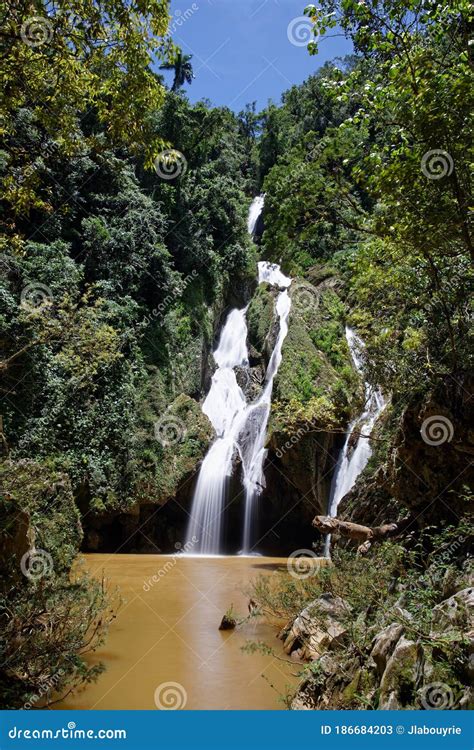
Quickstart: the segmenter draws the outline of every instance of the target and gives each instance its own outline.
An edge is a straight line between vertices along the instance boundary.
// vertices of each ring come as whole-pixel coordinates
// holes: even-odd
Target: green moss
[[[271,328],[274,318],[275,297],[269,286],[265,284],[261,284],[257,289],[249,305],[247,314],[248,337],[251,344],[260,352],[263,350],[265,339]]]
[[[324,398],[335,413],[340,415],[342,422],[347,418],[348,411],[358,385],[358,378],[352,367],[344,329],[344,305],[333,289],[323,286],[315,287],[305,280],[298,278],[293,281],[290,290],[292,305],[289,318],[289,330],[282,349],[283,359],[275,382],[274,400],[281,403],[296,402],[303,405],[314,399]]]
[[[137,459],[134,463],[133,470],[136,478],[132,492],[134,498],[148,502],[162,503],[174,495],[184,480],[195,470],[198,463],[203,457],[214,434],[210,422],[202,412],[200,404],[185,394],[181,394],[166,408],[160,412],[153,412],[150,402],[146,420],[139,436],[140,446]]]
[[[347,703],[351,703],[354,699],[359,690],[359,685],[361,680],[361,676],[362,670],[358,669],[356,672],[352,680],[345,688],[343,692],[343,701]]]

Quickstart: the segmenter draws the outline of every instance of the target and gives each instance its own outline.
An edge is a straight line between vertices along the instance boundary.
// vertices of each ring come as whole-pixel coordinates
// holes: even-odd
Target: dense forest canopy
[[[0,685],[10,706],[26,700],[50,674],[62,673],[59,689],[95,677],[82,657],[104,593],[83,579],[71,584],[68,576],[82,539],[81,519],[89,514],[126,511],[139,501],[163,503],[195,465],[212,436],[198,414],[203,390],[202,358],[211,348],[222,314],[230,304],[244,303],[255,282],[256,247],[247,236],[246,217],[251,197],[265,192],[265,228],[258,252],[294,276],[307,276],[316,266],[339,276],[343,292],[336,311],[359,330],[366,343],[366,377],[386,391],[400,409],[450,378],[463,386],[472,362],[472,236],[469,218],[472,85],[467,1],[395,0],[326,0],[305,10],[315,29],[309,52],[317,55],[318,37],[336,26],[353,40],[355,54],[328,64],[259,113],[251,103],[239,114],[205,101],[192,105],[179,85],[192,82],[190,59],[176,48],[168,31],[168,2],[70,0],[6,2],[2,10],[1,199],[0,289],[2,428],[2,521],[11,544],[20,523],[34,526],[35,545],[48,551],[55,572],[40,582],[21,574],[13,554],[3,560],[9,574],[1,589],[2,613],[14,611],[0,637],[6,661],[0,673]],[[16,650],[9,643],[23,622],[32,622],[45,607],[56,610],[49,628]],[[329,324],[312,338],[340,371],[340,325]],[[187,424],[186,446],[178,457],[168,439],[157,439],[156,424]],[[158,70],[173,67],[177,76],[168,91]],[[297,407],[310,403],[316,391],[306,383]]]

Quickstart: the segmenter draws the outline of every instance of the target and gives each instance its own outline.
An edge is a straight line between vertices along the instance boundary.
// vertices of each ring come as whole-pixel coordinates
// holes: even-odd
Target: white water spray
[[[266,282],[284,289],[279,294],[276,304],[276,311],[279,321],[279,333],[268,366],[263,391],[256,403],[249,408],[245,423],[238,437],[239,451],[241,456],[244,476],[245,501],[244,532],[242,553],[247,554],[251,552],[254,541],[253,532],[256,526],[258,498],[265,485],[263,467],[267,452],[264,446],[267,426],[271,405],[271,399],[274,379],[282,360],[282,346],[288,331],[288,318],[291,306],[291,301],[287,290],[292,280],[282,274],[278,265],[261,262],[258,264],[259,276],[259,283]]]
[[[252,202],[250,207],[247,221],[247,225],[248,233],[253,236],[256,226],[259,217],[263,209],[264,203],[264,195],[260,195],[255,197]]]
[[[360,474],[365,468],[372,453],[369,438],[376,422],[385,406],[385,401],[380,391],[373,389],[369,384],[365,382],[365,405],[363,413],[350,423],[344,444],[340,454],[332,482],[328,507],[328,516],[336,517],[339,501],[351,490]],[[363,347],[363,342],[351,328],[346,327],[346,337],[353,362],[360,375],[363,369],[363,361],[361,354]],[[352,433],[356,426],[360,428],[360,433],[353,449],[351,451],[351,439]],[[325,555],[329,556],[330,536],[326,536]]]
[[[207,415],[217,433],[217,438],[209,450],[202,464],[194,494],[186,541],[190,541],[194,537],[198,540],[192,551],[203,554],[217,554],[221,553],[223,515],[227,493],[228,478],[232,475],[232,460],[235,448],[235,440],[239,422],[238,418],[246,406],[246,399],[237,382],[234,367],[248,365],[248,357],[246,345],[247,329],[244,310],[233,309],[230,313],[222,330],[218,346],[213,355],[218,367],[212,379],[211,387],[202,407],[202,411]]]
[[[246,308],[241,310],[235,309],[230,312],[224,325],[214,357],[218,367],[212,378],[211,387],[202,407],[215,429],[217,438],[210,448],[202,464],[194,494],[186,542],[195,538],[199,541],[193,545],[193,552],[200,554],[218,554],[222,552],[223,520],[229,479],[232,475],[234,454],[237,450],[242,462],[243,480],[245,495],[245,509],[243,543],[243,552],[247,553],[251,550],[258,498],[265,484],[263,466],[267,452],[264,445],[271,404],[273,382],[282,358],[282,346],[288,330],[287,322],[291,304],[287,289],[292,280],[282,274],[278,265],[260,261],[258,265],[258,281],[277,286],[280,290],[276,303],[276,311],[279,321],[279,332],[268,366],[262,393],[256,402],[248,404],[244,395],[236,380],[235,367],[248,367]],[[252,235],[263,206],[264,196],[257,196],[249,209],[248,230]]]

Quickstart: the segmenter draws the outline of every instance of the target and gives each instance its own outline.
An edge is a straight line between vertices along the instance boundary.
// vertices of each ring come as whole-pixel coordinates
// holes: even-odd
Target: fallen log
[[[361,542],[367,542],[380,540],[398,535],[408,527],[413,521],[411,517],[403,519],[396,523],[385,524],[375,527],[370,527],[350,522],[343,521],[329,516],[316,516],[311,524],[323,534],[338,534],[341,536]]]

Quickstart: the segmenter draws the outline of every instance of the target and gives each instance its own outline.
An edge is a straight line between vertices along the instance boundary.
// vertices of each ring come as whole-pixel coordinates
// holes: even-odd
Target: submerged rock
[[[236,620],[233,613],[233,607],[231,606],[222,618],[221,622],[218,629],[221,630],[230,630],[235,628],[237,624]]]

